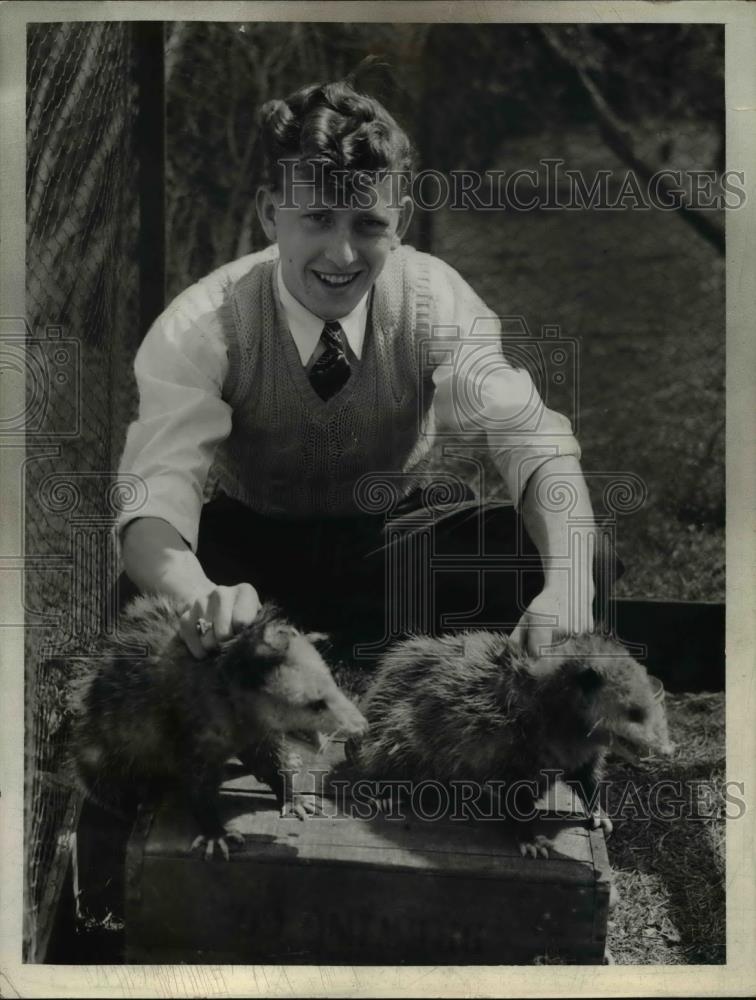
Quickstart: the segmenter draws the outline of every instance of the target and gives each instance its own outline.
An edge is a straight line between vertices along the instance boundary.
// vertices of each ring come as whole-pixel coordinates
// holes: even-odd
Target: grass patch
[[[618,820],[607,845],[620,899],[610,918],[608,944],[617,964],[718,964],[726,962],[725,893],[725,833],[721,810],[721,792],[725,777],[725,730],[724,694],[667,694],[666,701],[671,738],[677,747],[672,760],[649,759],[640,770],[612,760],[609,775],[608,812],[613,816],[618,809],[627,818]],[[630,783],[641,803],[653,802],[656,787],[657,811],[671,818],[638,817],[626,789]]]
[[[658,211],[443,211],[435,212],[433,252],[458,270],[499,316],[522,316],[534,337],[544,325],[558,325],[562,337],[578,345],[577,392],[552,382],[541,388],[549,405],[571,417],[583,450],[582,464],[587,473],[600,474],[588,484],[598,510],[606,474],[629,471],[643,480],[648,495],[640,510],[619,518],[617,548],[627,568],[615,596],[724,601],[725,441],[724,407],[725,344],[724,259],[673,213]],[[536,168],[539,156],[565,157],[565,168],[583,169],[588,177],[598,167],[624,171],[591,129],[509,142],[501,169]],[[502,489],[489,461],[486,495],[495,496]]]

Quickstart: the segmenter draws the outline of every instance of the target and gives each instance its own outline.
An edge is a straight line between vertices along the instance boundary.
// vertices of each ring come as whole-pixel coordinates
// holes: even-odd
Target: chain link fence
[[[107,596],[116,571],[113,525],[116,497],[115,471],[135,399],[128,369],[139,339],[137,258],[138,202],[134,181],[135,94],[133,26],[116,22],[29,24],[27,48],[27,320],[24,332],[27,377],[25,491],[26,727],[26,862],[25,945],[27,961],[37,958],[55,900],[76,807],[76,796],[66,775],[65,739],[66,657],[86,652],[108,622]]]

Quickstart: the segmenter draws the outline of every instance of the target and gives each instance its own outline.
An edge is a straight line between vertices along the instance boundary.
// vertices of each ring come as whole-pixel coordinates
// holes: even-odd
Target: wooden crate
[[[301,820],[279,817],[271,793],[247,776],[228,780],[223,791],[223,819],[245,835],[244,848],[233,851],[230,861],[206,861],[189,853],[195,831],[189,818],[168,802],[154,815],[144,815],[131,837],[127,854],[126,891],[126,960],[133,963],[476,964],[516,964],[551,955],[567,962],[601,963],[604,955],[609,897],[609,869],[603,833],[589,830],[581,816],[540,820],[541,830],[554,840],[556,851],[549,859],[522,858],[509,828],[484,820],[355,818],[328,802],[325,816]],[[550,803],[563,812],[574,803],[566,788]]]

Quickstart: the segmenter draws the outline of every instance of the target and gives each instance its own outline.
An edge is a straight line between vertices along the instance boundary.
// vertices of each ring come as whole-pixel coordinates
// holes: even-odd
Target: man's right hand
[[[260,600],[254,587],[247,582],[229,586],[218,586],[206,576],[196,556],[171,524],[161,518],[146,517],[135,520],[125,527],[122,537],[122,554],[125,572],[141,592],[165,594],[186,609],[181,617],[180,634],[194,657],[202,658],[255,619],[260,607]],[[201,618],[211,626],[201,635],[196,626]]]
[[[241,583],[234,586],[215,586],[195,599],[180,617],[180,634],[192,654],[198,659],[204,658],[211,652],[217,650],[222,642],[230,638],[254,620],[260,608],[260,600],[254,587],[248,583]],[[210,627],[203,627],[204,634],[197,628],[200,620]]]

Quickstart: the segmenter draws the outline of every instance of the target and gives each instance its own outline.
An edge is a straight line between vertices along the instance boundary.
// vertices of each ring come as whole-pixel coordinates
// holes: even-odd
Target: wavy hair
[[[356,89],[355,82],[359,69],[344,80],[323,84],[312,84],[302,87],[286,98],[266,102],[260,109],[261,181],[280,191],[283,179],[283,161],[298,160],[328,171],[365,172],[379,176],[392,172],[409,175],[416,164],[416,152],[406,133],[378,100]]]

